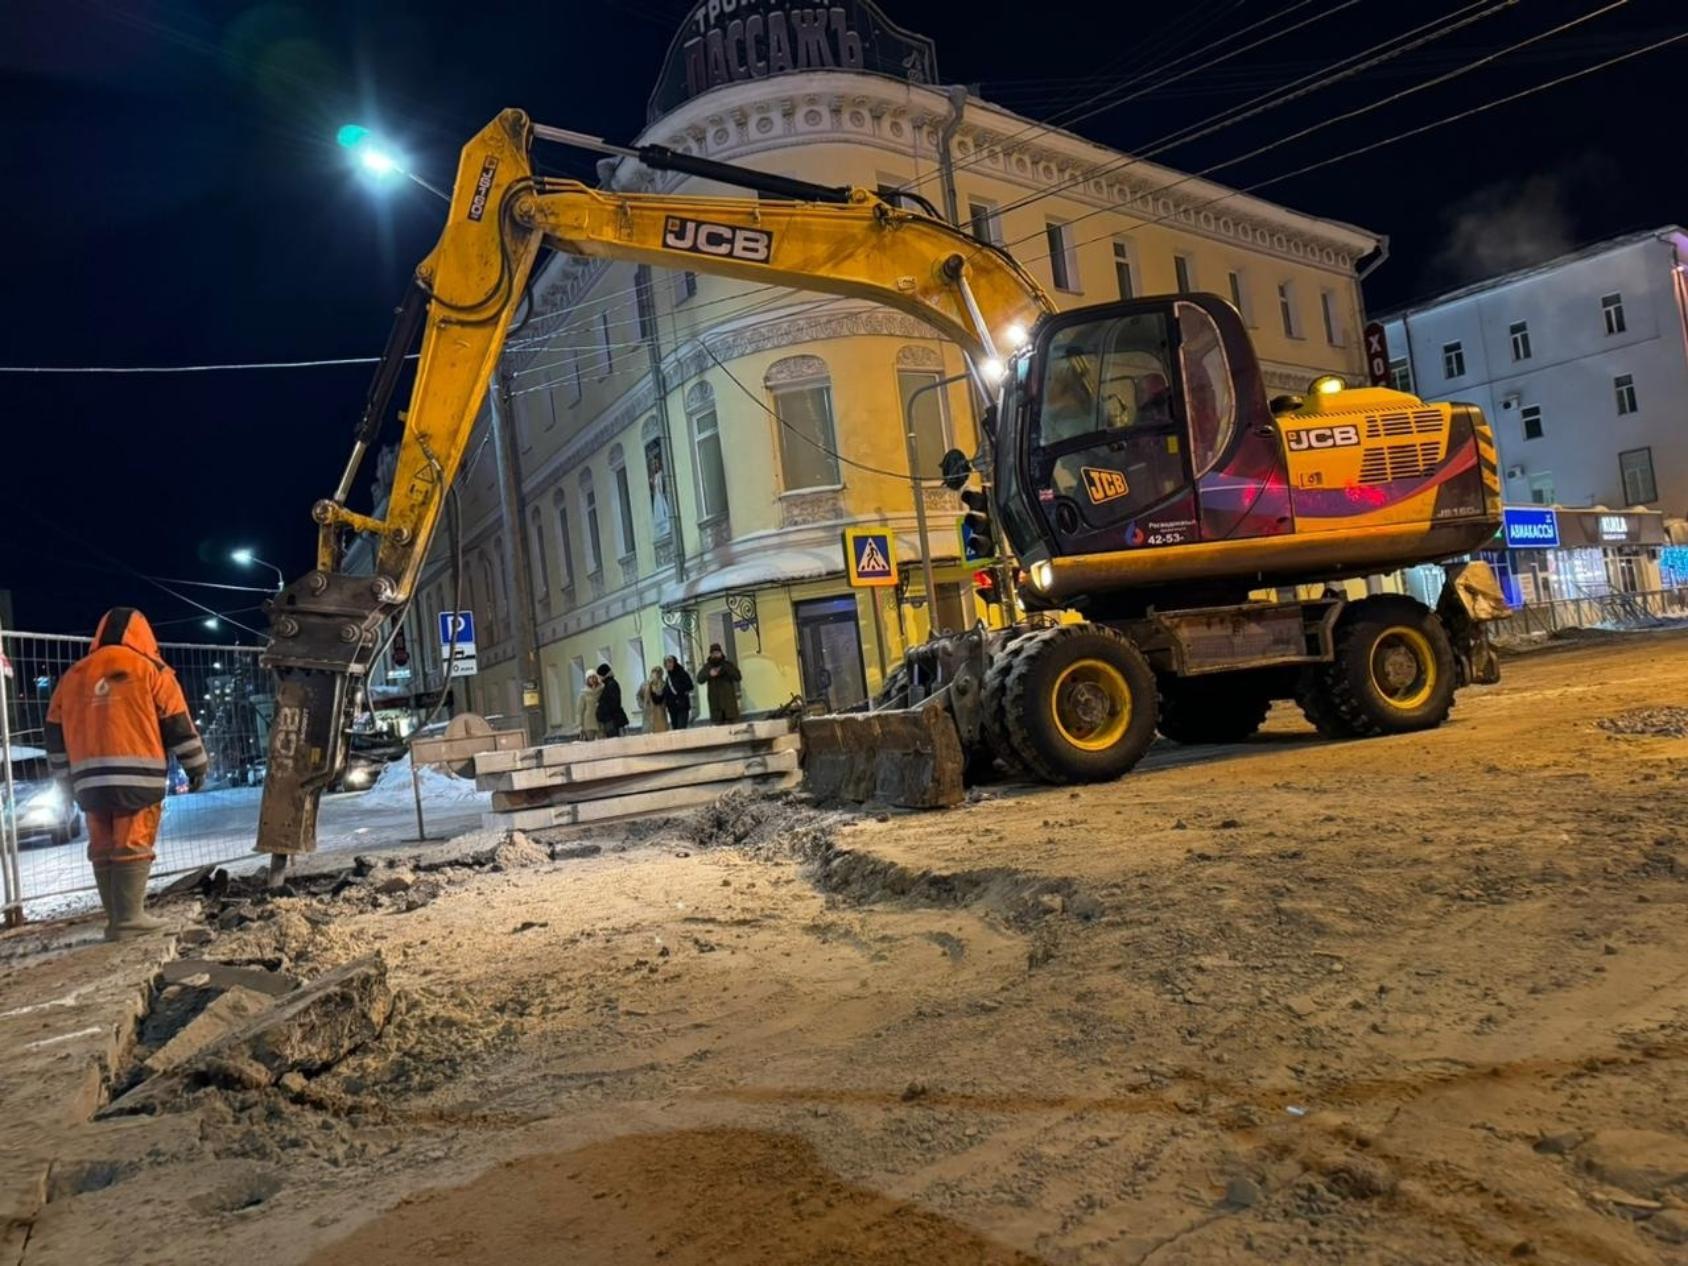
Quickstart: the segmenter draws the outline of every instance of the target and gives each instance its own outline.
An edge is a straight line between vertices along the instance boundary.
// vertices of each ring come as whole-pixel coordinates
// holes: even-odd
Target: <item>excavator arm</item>
[[[895,208],[865,190],[848,190],[837,201],[814,202],[611,193],[534,175],[528,157],[533,128],[524,112],[506,109],[463,149],[445,230],[419,268],[377,373],[351,455],[334,496],[317,503],[312,514],[320,528],[315,569],[277,595],[265,661],[276,673],[276,702],[256,851],[282,856],[314,850],[319,799],[341,767],[353,683],[367,673],[380,650],[383,631],[410,601],[474,423],[541,246],[580,256],[625,260],[875,301],[920,318],[963,347],[976,367],[990,360],[1015,326],[1025,331],[1054,307],[1037,283],[1010,256],[937,219]],[[384,518],[358,514],[345,506],[362,457],[377,440],[403,361],[421,329],[418,365]],[[342,572],[342,544],[349,532],[373,534],[377,541],[374,575]]]

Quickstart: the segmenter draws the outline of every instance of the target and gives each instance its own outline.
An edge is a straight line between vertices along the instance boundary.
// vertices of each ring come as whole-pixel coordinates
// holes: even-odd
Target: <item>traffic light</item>
[[[983,491],[968,489],[959,493],[964,509],[958,524],[963,560],[969,563],[986,561],[995,558],[988,495]]]
[[[996,586],[996,578],[992,572],[985,570],[974,572],[973,583],[975,595],[988,606],[998,606],[1001,602],[1001,595]]]

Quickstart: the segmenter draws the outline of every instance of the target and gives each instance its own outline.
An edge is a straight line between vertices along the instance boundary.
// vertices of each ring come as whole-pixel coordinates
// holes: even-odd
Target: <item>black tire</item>
[[[906,692],[910,679],[910,673],[905,660],[888,673],[876,701],[876,706],[882,708],[901,705],[894,702],[898,697]]]
[[[1161,679],[1158,728],[1162,736],[1184,745],[1235,743],[1248,739],[1262,726],[1272,702],[1256,683],[1238,673],[1223,673],[1209,676]]]
[[[1051,783],[1094,782],[1112,780],[1132,769],[1154,740],[1157,716],[1157,690],[1153,672],[1137,647],[1117,632],[1096,624],[1075,624],[1040,630],[1017,644],[1015,662],[1008,675],[1004,697],[1005,723],[1014,752],[1032,773]]]
[[[1333,662],[1312,668],[1304,678],[1297,698],[1308,718],[1327,738],[1371,737],[1420,731],[1439,727],[1452,709],[1457,684],[1455,659],[1450,641],[1439,618],[1416,600],[1385,594],[1349,605],[1336,627]]]
[[[1027,629],[1006,640],[997,650],[987,670],[983,698],[983,735],[990,754],[999,768],[1009,777],[1024,776],[1028,770],[1015,752],[1006,717],[1008,682],[1023,647],[1036,631]]]

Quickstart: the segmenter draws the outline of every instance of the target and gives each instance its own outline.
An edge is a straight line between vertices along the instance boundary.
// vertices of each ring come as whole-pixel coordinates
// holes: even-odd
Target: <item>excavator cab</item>
[[[1294,525],[1286,479],[1286,455],[1268,405],[1261,373],[1241,318],[1231,304],[1211,294],[1151,298],[1080,309],[1045,318],[1027,349],[1011,363],[999,412],[996,479],[1007,537],[1028,570],[1045,560],[1292,532]]]

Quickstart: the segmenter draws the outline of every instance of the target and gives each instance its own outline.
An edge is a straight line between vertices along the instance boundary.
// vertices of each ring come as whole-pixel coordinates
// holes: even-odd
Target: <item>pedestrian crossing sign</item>
[[[844,530],[844,554],[848,579],[852,587],[890,587],[899,583],[894,536],[890,530],[854,528]]]

